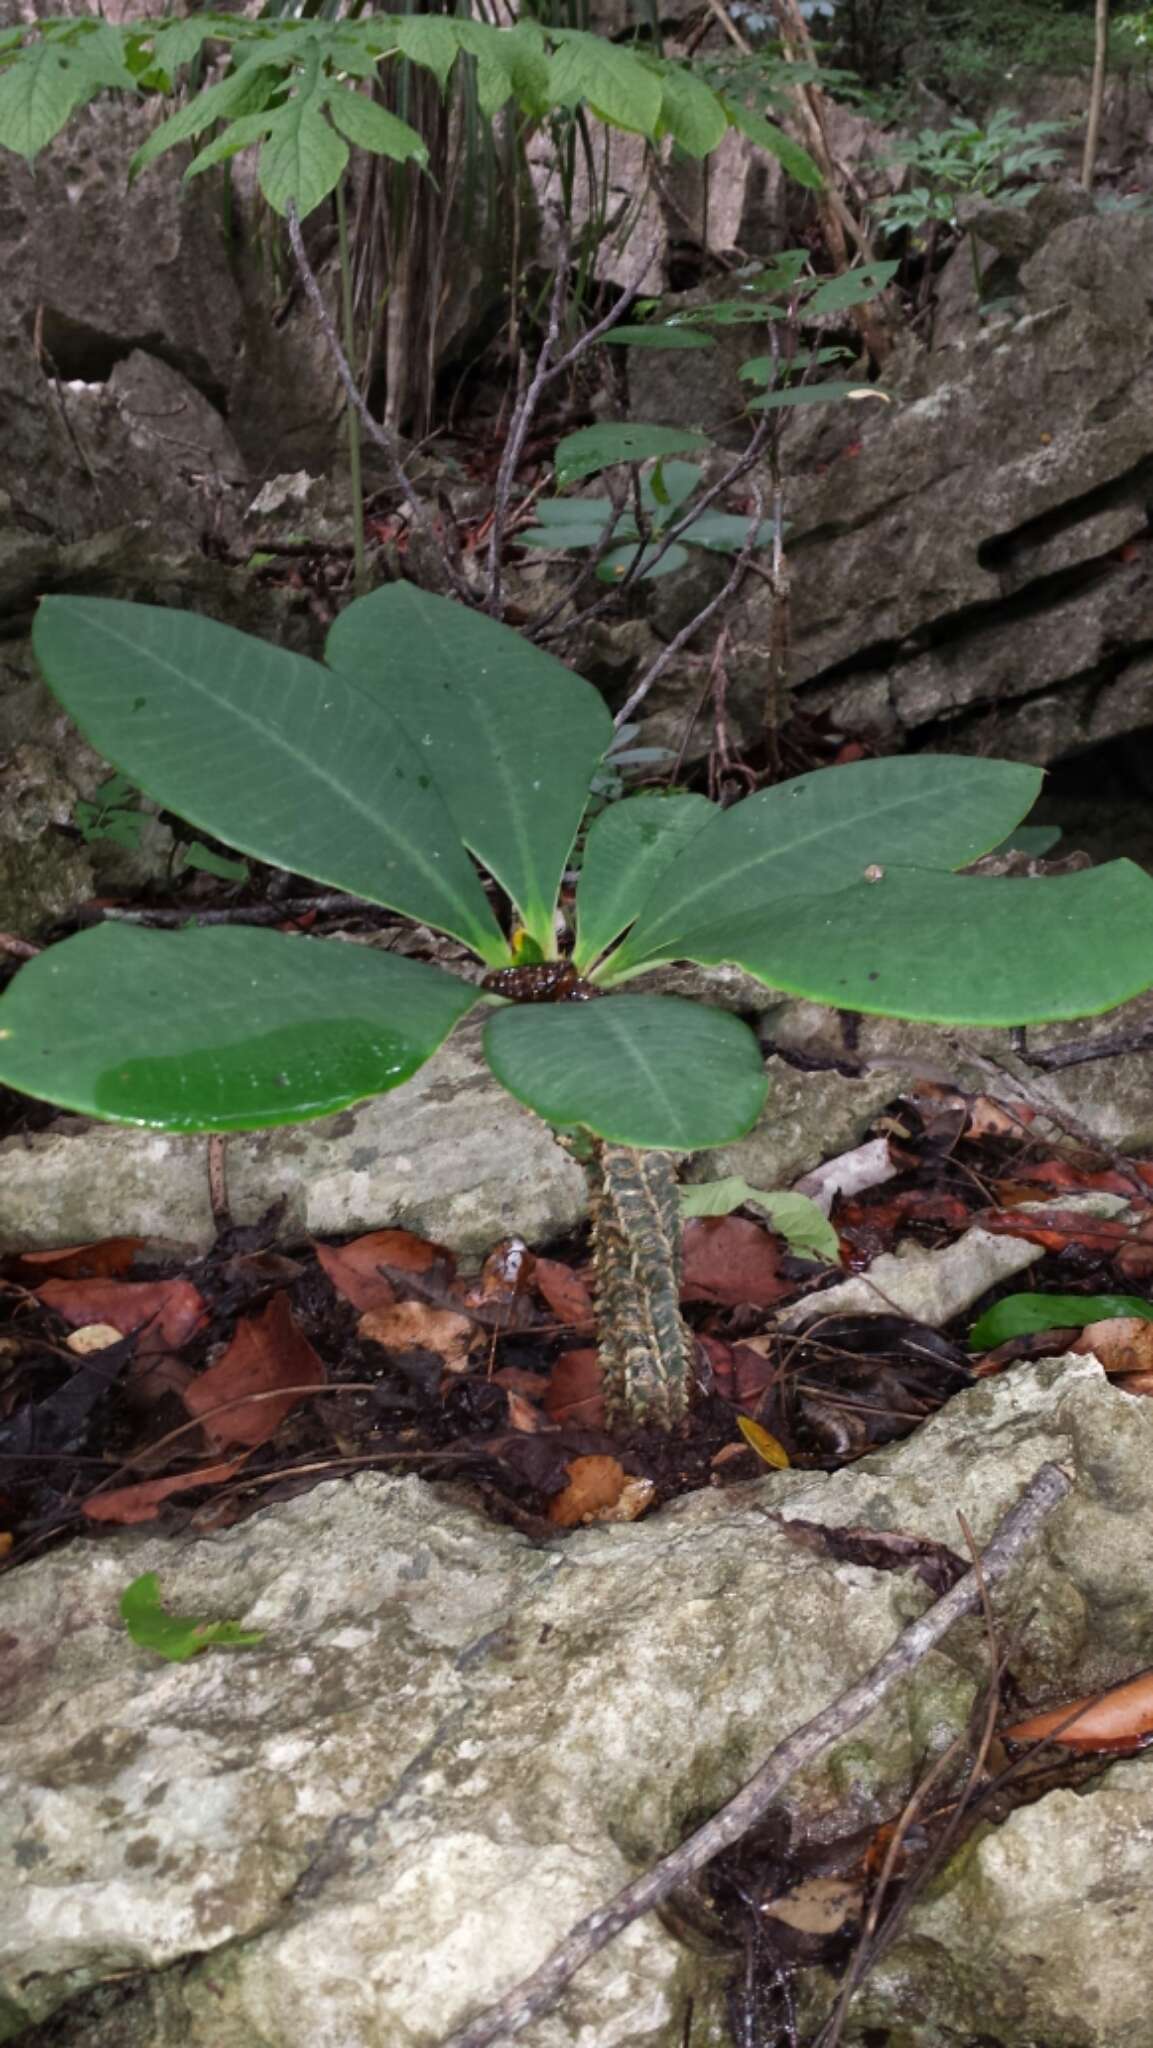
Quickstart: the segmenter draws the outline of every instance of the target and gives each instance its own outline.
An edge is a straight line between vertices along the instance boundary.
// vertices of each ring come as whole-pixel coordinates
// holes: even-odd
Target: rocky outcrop
[[[636,1526],[590,1529],[542,1547],[487,1523],[453,1492],[377,1474],[323,1487],[205,1539],[123,1533],[101,1544],[78,1541],[5,1581],[6,1715],[0,1841],[7,1903],[0,1943],[0,2038],[34,2041],[51,2013],[55,2048],[345,2048],[437,2048],[457,2024],[529,1971],[568,1928],[733,1793],[763,1755],[859,1676],[930,1596],[912,1575],[839,1562],[791,1539],[790,1518],[903,1532],[956,1546],[959,1509],[981,1543],[1046,1458],[1068,1467],[1076,1486],[1012,1581],[1013,1671],[1029,1701],[1098,1688],[1150,1661],[1153,1633],[1147,1499],[1153,1404],[1113,1391],[1090,1357],[1026,1366],[960,1396],[913,1438],[831,1477],[787,1471],[752,1485],[687,1497]],[[963,1853],[868,1990],[868,2024],[925,2047],[979,2035],[992,2048],[1150,2048],[1149,1763],[1119,1763],[1083,1798],[1057,1790]],[[984,1673],[983,1631],[977,1620],[959,1627],[857,1731],[793,1781],[784,1797],[794,1843],[823,1842],[896,1815],[929,1761],[964,1728]],[[523,2035],[527,2048],[680,2048],[691,1997],[694,2042],[723,2043],[721,1983],[731,1968],[648,1918],[582,1970],[555,2011]],[[153,1570],[172,1610],[265,1631],[260,1644],[174,1667],[132,1644],[116,1615],[124,1585]]]

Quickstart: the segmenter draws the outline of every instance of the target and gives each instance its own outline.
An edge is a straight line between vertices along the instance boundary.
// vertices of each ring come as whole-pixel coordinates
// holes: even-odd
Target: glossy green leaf
[[[717,816],[717,808],[704,797],[690,792],[670,795],[639,795],[612,805],[595,820],[587,836],[576,900],[577,939],[572,957],[583,974],[634,920],[657,880],[692,839]]]
[[[34,626],[34,649],[47,682],[99,753],[178,816],[244,853],[364,896],[456,935],[495,965],[508,959],[507,947],[433,778],[433,757],[414,746],[374,690],[316,663],[194,614],[109,600],[53,596],[42,603]]]
[[[682,1187],[680,1194],[682,1215],[687,1219],[731,1214],[735,1209],[748,1206],[759,1208],[770,1218],[772,1230],[785,1239],[791,1251],[799,1256],[817,1258],[836,1264],[841,1260],[838,1236],[823,1211],[810,1197],[790,1191],[767,1191],[750,1186],[743,1176],[736,1175]]]
[[[688,155],[698,159],[708,156],[724,137],[728,124],[728,115],[718,97],[689,66],[666,62],[660,68],[661,97],[659,132],[671,136]]]
[[[185,1616],[170,1615],[162,1607],[158,1575],[150,1572],[138,1577],[125,1588],[119,1604],[121,1617],[132,1641],[139,1647],[150,1650],[171,1662],[185,1662],[209,1648],[252,1648],[264,1640],[266,1631],[245,1629],[234,1621],[211,1621]]]
[[[605,422],[578,430],[564,438],[557,446],[554,461],[557,484],[562,489],[588,476],[613,465],[705,450],[711,446],[708,436],[700,432],[644,423]]]
[[[716,346],[714,338],[689,327],[666,325],[624,325],[607,332],[601,339],[604,344],[625,346],[658,351],[679,351],[707,349]]]
[[[478,990],[426,964],[356,944],[292,937],[257,928],[221,927],[167,933],[108,923],[48,949],[21,970],[0,1002],[0,1080],[15,1089],[87,1115],[174,1131],[224,1131],[262,1128],[322,1116],[399,1085],[419,1069],[477,1000]]]
[[[556,45],[550,64],[550,93],[559,106],[575,106],[583,102],[610,125],[651,137],[655,134],[662,107],[662,85],[660,79],[628,50],[598,34],[568,29],[551,32]]]
[[[335,126],[356,146],[400,162],[412,159],[425,168],[428,161],[427,146],[416,131],[376,101],[354,90],[341,88],[331,92],[327,101],[328,111]]]
[[[1109,1010],[1153,985],[1153,879],[1127,860],[1069,875],[1035,879],[977,878],[888,866],[879,882],[860,881],[832,895],[805,897],[689,936],[684,955],[697,962],[734,962],[775,988],[851,1010],[959,1025],[1002,1026],[1076,1018]]]
[[[810,155],[779,128],[759,114],[733,101],[725,101],[725,109],[730,123],[751,140],[777,159],[788,174],[808,189],[821,190],[825,182],[818,166]]]
[[[1096,1321],[1129,1318],[1153,1321],[1153,1304],[1143,1298],[1108,1294],[1094,1295],[1075,1295],[1019,1293],[1002,1298],[974,1322],[968,1339],[973,1350],[986,1350],[1017,1337],[1057,1328],[1082,1328]]]
[[[526,928],[548,956],[554,951],[553,917],[560,880],[584,812],[591,776],[612,738],[612,718],[594,688],[519,634],[462,605],[398,582],[350,605],[330,631],[326,652],[332,667],[346,672],[405,728],[419,757],[428,763],[460,836],[514,900]]]
[[[705,835],[682,854],[658,884],[628,939],[602,972],[604,980],[660,960],[701,956],[684,952],[687,941],[704,943],[710,928],[767,915],[784,916],[795,899],[846,888],[876,862],[950,869],[966,866],[1000,841],[1037,800],[1042,771],[1021,764],[950,756],[919,755],[816,770],[749,797],[716,817]]]
[[[891,405],[891,396],[876,386],[849,380],[827,380],[819,383],[787,386],[769,392],[748,401],[749,411],[763,411],[831,403],[843,400],[858,402],[873,401]]]
[[[1023,853],[1032,858],[1044,857],[1057,845],[1062,836],[1062,828],[1058,826],[1035,826],[1023,825],[1017,827],[1001,844],[991,850],[994,855],[1013,851]]]
[[[897,261],[869,262],[845,272],[839,276],[821,283],[805,302],[805,317],[830,315],[867,303],[887,287],[900,267]]]
[[[507,1090],[548,1122],[562,1128],[582,1127],[607,1140],[640,1148],[692,1150],[733,1141],[752,1127],[763,1105],[766,1089],[763,1061],[756,1039],[740,1019],[725,1011],[675,999],[637,995],[573,1004],[506,1007],[490,1018],[484,1034],[488,1064]]]

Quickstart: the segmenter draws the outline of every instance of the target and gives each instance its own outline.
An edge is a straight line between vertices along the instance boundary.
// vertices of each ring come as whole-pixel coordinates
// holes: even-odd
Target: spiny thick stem
[[[671,1429],[683,1420],[691,1402],[695,1364],[695,1342],[680,1314],[681,1224],[676,1169],[668,1153],[637,1150],[596,1140],[584,1162],[590,1189],[601,1364],[607,1417],[616,1426]]]

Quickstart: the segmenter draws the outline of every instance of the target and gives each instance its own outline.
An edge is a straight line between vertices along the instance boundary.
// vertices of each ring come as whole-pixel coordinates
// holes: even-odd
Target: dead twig
[[[207,1169],[210,1203],[215,1229],[219,1234],[231,1227],[232,1219],[228,1198],[224,1133],[214,1132],[209,1135],[207,1150]]]
[[[760,490],[754,489],[754,509],[747,538],[724,585],[671,640],[644,672],[614,719],[617,729],[629,722],[653,686],[684,647],[735,594],[743,578],[751,556],[756,547],[764,508]]]
[[[444,2042],[441,2048],[479,2048],[516,2033],[550,2008],[575,1974],[629,1925],[668,1899],[676,1890],[762,1819],[791,1778],[859,1724],[902,1678],[912,1672],[958,1620],[982,1603],[981,1581],[972,1569],[952,1590],[901,1633],[886,1654],[852,1687],[778,1746],[744,1787],[709,1821],[641,1877],[583,1919],[535,1972],[515,1986],[506,1996]],[[1070,1492],[1072,1481],[1060,1467],[1048,1462],[1041,1466],[1015,1507],[1002,1519],[980,1562],[986,1588],[1003,1578],[1049,1515]]]
[[[456,568],[425,502],[421,499],[405,467],[396,437],[376,420],[362,396],[306,252],[296,203],[290,199],[287,206],[287,224],[292,251],[309,299],[345,389],[348,400],[373,442],[384,454],[411,509],[413,521],[437,549],[446,577],[457,595],[468,604],[475,604],[475,594]]]

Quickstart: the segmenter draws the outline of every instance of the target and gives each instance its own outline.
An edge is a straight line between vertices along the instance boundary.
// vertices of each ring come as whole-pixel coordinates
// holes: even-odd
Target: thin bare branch
[[[742,1789],[708,1822],[640,1878],[577,1924],[543,1964],[498,2002],[444,2042],[441,2048],[480,2048],[516,2034],[550,2008],[576,1973],[629,1925],[658,1906],[761,1819],[794,1776],[863,1721],[898,1682],[915,1669],[958,1620],[980,1606],[981,1594],[977,1573],[971,1569],[950,1592],[906,1628],[872,1669],[813,1719],[783,1741]],[[986,1587],[1005,1577],[1043,1523],[1071,1490],[1071,1479],[1059,1466],[1042,1464],[1015,1507],[1002,1519],[980,1562]]]
[[[653,686],[684,647],[735,594],[743,578],[751,556],[757,546],[764,508],[762,496],[758,488],[754,493],[754,510],[747,537],[724,585],[672,639],[644,672],[614,719],[617,728],[629,722]]]
[[[395,436],[375,419],[362,396],[306,252],[296,203],[290,199],[287,208],[287,223],[292,251],[308,297],[323,333],[349,401],[371,439],[387,458],[398,486],[402,489],[411,508],[414,524],[427,535],[437,549],[447,578],[457,595],[470,604],[475,603],[475,594],[456,569],[437,532],[435,521],[407,473]]]

